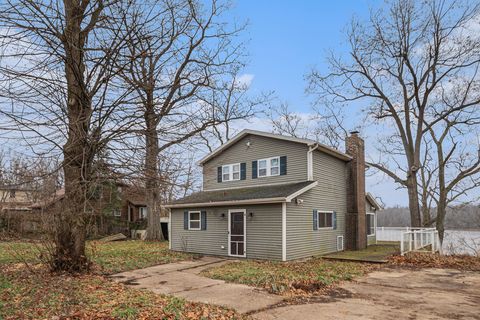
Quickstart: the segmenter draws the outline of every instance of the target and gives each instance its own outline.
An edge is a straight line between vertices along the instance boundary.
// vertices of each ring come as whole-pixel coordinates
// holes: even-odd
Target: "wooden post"
[[[404,253],[404,234],[405,233],[401,232],[401,254],[403,257]]]
[[[431,236],[432,240],[431,238],[432,253],[436,252],[435,251],[435,247],[436,237],[435,235],[436,231],[433,231],[431,232]]]
[[[411,233],[407,231],[409,244],[409,252],[412,251],[412,244]]]

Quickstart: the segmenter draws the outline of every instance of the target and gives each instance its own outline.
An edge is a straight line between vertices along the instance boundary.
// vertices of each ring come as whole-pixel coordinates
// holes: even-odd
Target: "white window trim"
[[[188,214],[188,230],[192,230],[196,231],[201,230],[201,211],[196,210],[194,211],[189,211]],[[199,214],[199,218],[197,221],[196,219],[194,220],[191,219],[191,213],[197,213]],[[192,221],[199,222],[199,227],[197,228],[193,228],[191,227],[191,223]]]
[[[317,210],[317,226],[318,230],[333,230],[333,217],[334,211]],[[328,213],[332,214],[332,226],[330,227],[320,227],[320,213]]]
[[[148,214],[149,213],[145,211],[147,211],[147,207],[139,207],[139,219],[146,219]],[[145,212],[145,214],[142,214],[142,212]]]
[[[238,181],[241,180],[241,164],[239,163],[236,163],[232,164],[222,165],[222,182]],[[224,180],[224,175],[223,171],[224,167],[229,167],[229,178],[228,180]],[[238,166],[238,178],[236,179],[233,178],[234,173],[233,169],[237,164]]]
[[[373,230],[374,230],[373,234],[368,234],[369,229],[368,231],[367,229],[367,236],[375,236],[376,234],[376,216],[374,212],[366,212],[366,215],[372,215],[374,216],[373,223],[374,223]]]
[[[113,216],[116,217],[121,217],[121,213],[120,209],[113,209]]]
[[[274,157],[259,159],[257,161],[257,177],[260,178],[268,177],[273,176],[279,176],[280,174],[280,156],[276,156]],[[271,165],[271,160],[274,159],[278,159],[278,173],[273,175],[271,174],[271,170],[272,166]],[[266,175],[262,176],[260,174],[260,161],[266,161]]]

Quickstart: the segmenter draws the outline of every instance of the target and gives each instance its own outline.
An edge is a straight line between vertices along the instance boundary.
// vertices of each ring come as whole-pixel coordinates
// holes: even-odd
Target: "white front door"
[[[228,217],[228,250],[229,256],[246,257],[246,209],[233,209],[229,210]]]

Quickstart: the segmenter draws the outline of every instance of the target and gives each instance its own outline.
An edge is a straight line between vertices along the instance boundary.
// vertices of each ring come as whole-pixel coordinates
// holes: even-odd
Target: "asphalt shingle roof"
[[[232,189],[209,191],[203,191],[192,194],[181,199],[176,200],[169,204],[173,205],[216,202],[232,201],[255,200],[274,198],[284,198],[300,190],[315,182],[312,181],[303,181],[305,182],[283,184],[279,185],[274,185],[251,187]]]

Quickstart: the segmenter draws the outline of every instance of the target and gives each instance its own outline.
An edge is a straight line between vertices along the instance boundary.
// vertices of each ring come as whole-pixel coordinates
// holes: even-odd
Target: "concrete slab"
[[[284,299],[280,296],[274,295],[262,290],[239,284],[229,284],[224,281],[207,278],[199,275],[204,269],[232,262],[233,261],[214,257],[204,257],[200,259],[150,267],[148,268],[130,271],[117,274],[110,276],[113,280],[136,288],[149,290],[159,294],[169,294],[192,301],[214,304],[234,309],[241,313],[251,312],[273,306]]]
[[[140,289],[155,289],[155,293],[169,294],[173,294],[185,291],[191,291],[189,290],[199,289],[216,285],[223,284],[225,281],[211,279],[186,272],[176,271],[174,272],[166,273],[156,276],[152,276],[136,280],[135,283],[130,282],[129,285],[133,285]]]
[[[177,292],[178,295],[188,300],[198,302],[220,305],[229,307],[234,309],[241,313],[246,313],[270,307],[284,300],[281,296],[270,294],[265,291],[254,289],[246,285],[223,283],[217,285],[209,286],[187,291]]]

